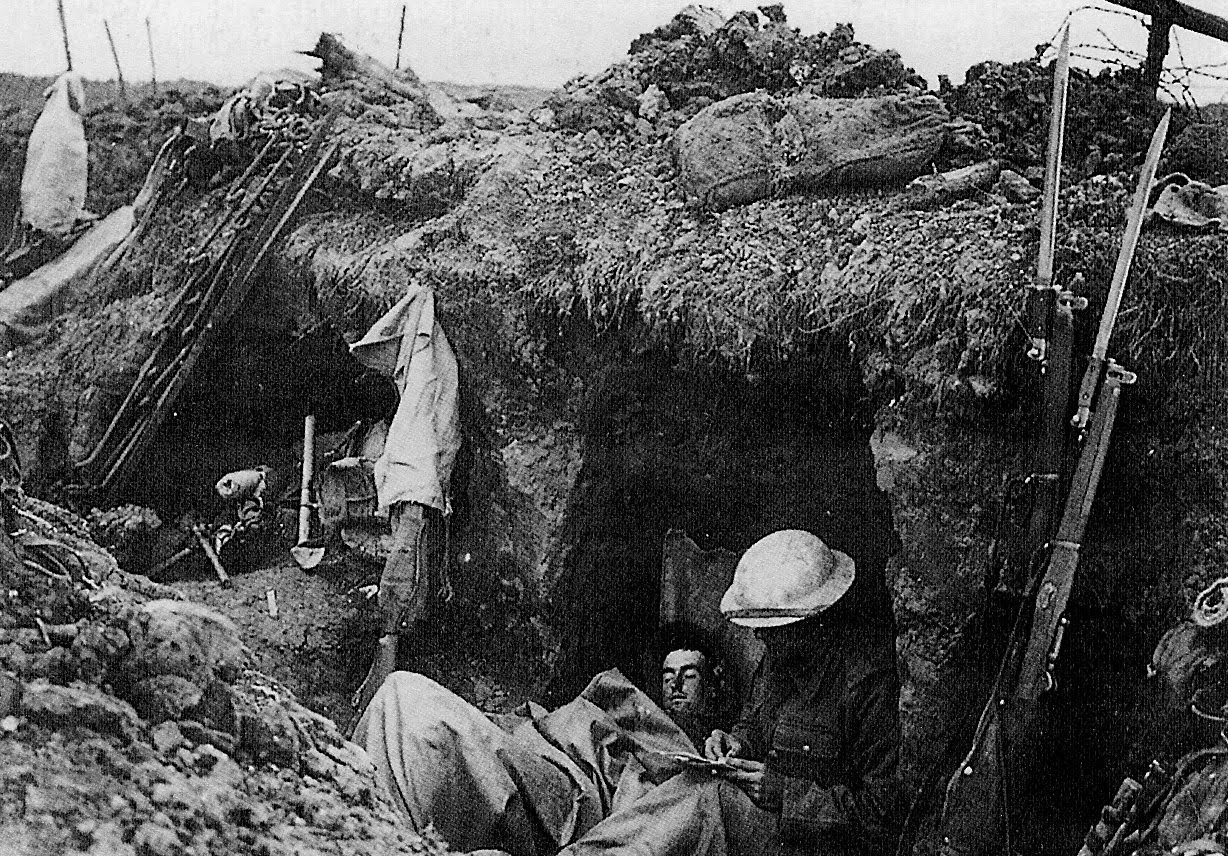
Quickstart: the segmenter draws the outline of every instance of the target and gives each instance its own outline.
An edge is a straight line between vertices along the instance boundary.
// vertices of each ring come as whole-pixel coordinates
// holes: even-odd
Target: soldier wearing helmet
[[[893,647],[868,630],[842,598],[855,579],[854,561],[804,530],[782,530],[759,540],[744,554],[721,604],[721,612],[734,623],[751,628],[767,648],[738,724],[729,732],[714,730],[704,745],[705,755],[735,767],[726,777],[744,791],[756,805],[774,817],[780,850],[828,854],[893,852],[902,822],[903,805],[897,771],[899,741],[899,687]]]

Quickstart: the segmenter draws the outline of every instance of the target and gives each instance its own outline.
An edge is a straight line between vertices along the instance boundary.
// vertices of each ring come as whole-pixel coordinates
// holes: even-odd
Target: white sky
[[[109,20],[127,80],[149,79],[144,20],[151,18],[159,80],[189,78],[237,85],[261,69],[283,66],[312,67],[293,51],[310,48],[321,29],[341,33],[348,43],[392,65],[402,0],[64,0],[75,69],[92,79],[115,76],[102,21]],[[598,71],[623,54],[635,36],[667,21],[686,0],[408,0],[402,61],[428,80],[556,86],[576,73]],[[1067,12],[1085,4],[1079,0],[785,0],[790,23],[805,32],[826,31],[839,21],[853,22],[858,38],[875,46],[895,49],[935,87],[940,72],[959,82],[968,66],[983,59],[1020,60],[1056,31]],[[54,0],[0,0],[0,70],[53,75],[65,67]],[[1073,41],[1106,44],[1100,28],[1122,48],[1145,51],[1145,29],[1121,15],[1086,9],[1075,12]],[[1228,45],[1176,29],[1188,65],[1228,62]],[[1199,100],[1228,99],[1228,81],[1202,83]],[[1228,17],[1228,0],[1192,0],[1192,4]],[[764,0],[718,0],[709,3],[729,13]]]

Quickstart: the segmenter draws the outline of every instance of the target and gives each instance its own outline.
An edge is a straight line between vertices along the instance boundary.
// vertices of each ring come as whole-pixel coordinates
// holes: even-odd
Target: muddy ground
[[[379,566],[346,556],[327,558],[312,571],[303,571],[286,552],[267,567],[233,573],[230,586],[223,586],[203,559],[182,564],[165,582],[190,600],[215,608],[233,620],[253,652],[254,668],[288,686],[305,706],[332,719],[344,733],[349,733],[358,715],[349,701],[365,675],[379,628],[374,624],[373,605],[357,588],[378,582]],[[520,652],[485,647],[470,624],[466,611],[442,606],[415,640],[409,662],[413,669],[438,681],[488,713],[509,713],[528,700],[540,698],[543,676],[532,672]],[[267,592],[275,592],[277,616],[270,614]]]

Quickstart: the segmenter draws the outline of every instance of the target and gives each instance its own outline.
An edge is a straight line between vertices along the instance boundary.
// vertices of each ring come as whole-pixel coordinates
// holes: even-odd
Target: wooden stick
[[[222,585],[228,588],[231,584],[230,579],[202,526],[197,525],[192,528],[195,535],[211,564]]]
[[[57,0],[57,6],[62,36],[68,71],[73,71],[73,66],[69,43],[63,0]]]
[[[309,540],[311,525],[311,489],[314,476],[314,454],[316,418],[314,414],[307,414],[304,420],[303,451],[297,545],[301,545]]]
[[[394,70],[399,70],[401,55],[403,35],[406,11],[406,4],[402,4],[398,36],[396,57]]]
[[[151,579],[154,579],[186,557],[195,549],[195,545],[189,545],[168,558],[149,569],[145,575]]]
[[[126,88],[124,79],[117,52],[107,20],[104,18],[104,26],[116,69],[121,98],[126,98]]]
[[[147,40],[150,64],[151,66],[151,84],[155,92],[157,88],[156,65],[154,55],[150,17],[145,17],[145,26],[147,33]]]

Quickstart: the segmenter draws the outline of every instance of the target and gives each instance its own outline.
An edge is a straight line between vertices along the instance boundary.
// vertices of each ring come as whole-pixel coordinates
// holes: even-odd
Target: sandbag
[[[673,153],[689,203],[717,211],[778,194],[844,186],[878,186],[906,182],[925,171],[942,145],[949,116],[939,98],[929,95],[899,95],[851,99],[824,98],[804,92],[781,98],[762,91],[734,96],[709,106],[682,125],[673,136]]]
[[[44,93],[47,101],[31,132],[21,185],[22,221],[34,228],[57,234],[66,234],[82,214],[86,196],[88,164],[87,146],[81,114],[84,106],[84,91],[80,76],[73,72],[65,72]]]

